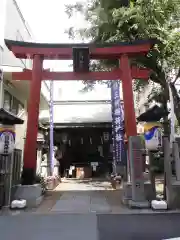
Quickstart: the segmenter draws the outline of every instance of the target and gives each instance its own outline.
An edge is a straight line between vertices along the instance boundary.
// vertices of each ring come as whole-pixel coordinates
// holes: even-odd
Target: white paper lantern
[[[12,153],[15,147],[15,145],[14,134],[10,131],[6,130],[8,131],[5,131],[1,132],[0,137],[0,154],[7,155],[8,155]]]
[[[160,128],[156,127],[155,127],[151,129],[144,134],[145,138],[145,144],[147,149],[150,150],[158,150],[158,148],[162,146],[162,132]]]

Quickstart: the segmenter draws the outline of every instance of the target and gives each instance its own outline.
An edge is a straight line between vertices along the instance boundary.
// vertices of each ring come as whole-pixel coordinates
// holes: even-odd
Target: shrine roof
[[[54,120],[54,124],[59,123],[59,124],[82,123],[94,123],[100,122],[98,123],[107,122],[112,122],[111,105],[109,101],[107,104],[103,103],[99,103],[95,104],[94,103],[84,104],[70,104],[72,103],[54,105],[54,117],[53,115]],[[50,115],[49,110],[41,110],[39,116],[39,120],[42,122],[48,122],[49,120]]]
[[[68,60],[72,59],[72,49],[76,47],[80,48],[89,47],[90,51],[90,59],[108,59],[112,58],[117,60],[121,54],[126,54],[130,55],[134,54],[146,54],[154,45],[157,41],[153,39],[145,40],[139,40],[131,42],[104,43],[99,43],[99,44],[91,42],[92,43],[67,43],[69,44],[63,43],[41,43],[29,42],[17,41],[5,39],[5,43],[9,50],[13,52],[17,58],[27,58],[28,56],[31,58],[36,54],[44,56],[44,59],[51,59]]]
[[[168,116],[168,112],[166,112],[163,108],[158,106],[159,105],[156,105],[150,108],[139,116],[137,119],[138,121],[147,122],[153,122],[160,121],[161,118],[165,116]]]
[[[0,123],[3,124],[8,125],[23,124],[24,122],[25,121],[21,119],[15,115],[9,112],[3,108],[0,108]]]

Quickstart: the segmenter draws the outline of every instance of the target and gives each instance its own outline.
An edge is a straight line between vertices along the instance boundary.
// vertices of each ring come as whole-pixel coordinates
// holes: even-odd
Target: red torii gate
[[[23,174],[24,184],[33,184],[34,177],[36,169],[36,144],[38,129],[38,123],[39,109],[41,85],[41,80],[116,80],[121,79],[122,81],[123,95],[125,118],[126,137],[137,135],[136,124],[132,84],[132,79],[149,79],[149,70],[145,69],[139,69],[135,67],[130,68],[129,59],[130,58],[139,54],[147,54],[154,44],[154,41],[150,40],[138,41],[131,43],[105,44],[98,45],[94,44],[52,44],[32,43],[8,40],[4,40],[10,51],[12,51],[17,58],[25,59],[28,58],[33,60],[33,64],[32,71],[26,69],[22,72],[12,72],[12,80],[30,80],[30,92],[28,104],[28,115],[26,139],[24,153],[24,163]],[[72,60],[73,56],[73,48],[89,48],[89,58],[98,60],[105,59],[120,59],[120,67],[108,72],[107,71],[97,72],[86,72],[82,73],[72,72],[51,72],[43,69],[43,60]]]

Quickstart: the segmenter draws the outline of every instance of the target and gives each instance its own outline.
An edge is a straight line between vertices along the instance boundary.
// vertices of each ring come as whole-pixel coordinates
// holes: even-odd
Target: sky
[[[79,14],[77,14],[70,19],[69,19],[65,12],[65,4],[72,4],[76,2],[76,0],[16,0],[22,12],[24,17],[28,24],[33,34],[35,41],[40,42],[45,42],[52,43],[50,42],[59,43],[65,43],[74,41],[70,39],[66,33],[65,35],[65,30],[74,25],[77,28],[84,27],[88,26],[88,23],[84,21],[83,16]],[[78,82],[71,82],[63,83],[65,82],[54,82],[54,100],[67,99],[71,100],[84,99],[90,100],[95,99],[110,99],[110,90],[104,85],[97,85],[94,91],[86,94],[80,94],[79,92],[83,87],[82,83]],[[49,61],[44,63],[44,67],[53,69],[57,71],[72,71],[71,67],[69,66],[71,62],[67,61]],[[83,42],[79,39],[76,39],[75,42]],[[81,1],[87,2],[86,0]]]

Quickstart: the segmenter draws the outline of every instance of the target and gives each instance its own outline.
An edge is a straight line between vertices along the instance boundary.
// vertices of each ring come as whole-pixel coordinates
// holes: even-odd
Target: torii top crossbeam
[[[30,58],[32,59],[34,55],[42,55],[44,59],[63,60],[72,60],[72,49],[76,47],[78,48],[83,47],[88,47],[90,51],[90,59],[119,59],[120,55],[127,54],[131,56],[139,54],[146,54],[152,47],[156,42],[153,40],[140,40],[129,43],[125,42],[116,43],[96,44],[91,43],[89,44],[58,44],[40,43],[36,43],[17,41],[9,40],[5,40],[5,42],[10,51],[12,51],[17,58],[21,58],[23,59]]]

